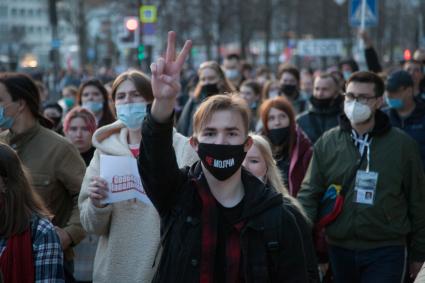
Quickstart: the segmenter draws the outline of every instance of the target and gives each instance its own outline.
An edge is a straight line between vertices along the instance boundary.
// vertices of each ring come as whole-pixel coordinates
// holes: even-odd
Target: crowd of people
[[[291,64],[280,65],[275,73],[264,66],[256,68],[235,54],[226,55],[222,63],[206,61],[193,73],[185,65],[192,43],[187,40],[180,52],[176,52],[176,33],[169,32],[166,53],[151,65],[149,75],[137,70],[127,70],[106,83],[103,77],[72,80],[62,86],[60,101],[50,101],[44,85],[23,73],[0,73],[0,265],[0,282],[345,282],[425,282],[425,50],[416,50],[414,59],[383,69],[376,52],[365,34],[365,53],[368,69],[360,71],[355,61],[348,59],[322,70],[299,69]],[[149,202],[133,198],[109,203],[111,188],[102,172],[102,156],[124,157],[137,161],[138,174]]]

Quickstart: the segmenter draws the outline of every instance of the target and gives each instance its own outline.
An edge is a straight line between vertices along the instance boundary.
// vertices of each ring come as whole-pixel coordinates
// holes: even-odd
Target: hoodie
[[[147,194],[158,211],[161,218],[161,242],[163,250],[162,257],[158,265],[158,269],[152,282],[200,282],[202,263],[202,228],[205,220],[213,222],[214,215],[204,220],[200,189],[208,185],[204,176],[200,161],[191,166],[180,169],[175,159],[175,154],[172,144],[172,122],[162,124],[155,122],[149,114],[145,119],[142,129],[143,137],[139,159],[139,171]],[[299,211],[285,201],[281,195],[245,170],[242,170],[242,181],[245,193],[243,206],[239,221],[245,222],[240,232],[241,263],[240,276],[243,282],[317,282],[318,278],[316,261],[309,228],[304,218]],[[276,234],[276,241],[269,242],[265,240],[269,234]],[[265,228],[268,222],[276,222],[274,226],[270,229]]]

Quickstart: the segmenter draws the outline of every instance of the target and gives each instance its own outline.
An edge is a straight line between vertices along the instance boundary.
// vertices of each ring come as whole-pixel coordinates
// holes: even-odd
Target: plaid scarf
[[[202,202],[202,219],[201,254],[200,277],[200,283],[210,283],[214,282],[214,267],[217,244],[217,234],[218,216],[216,201],[211,193],[207,184],[201,184],[200,179],[202,175],[198,180],[192,179],[195,185]],[[226,282],[239,282],[241,249],[240,244],[240,232],[245,222],[239,222],[233,226],[234,228],[227,236],[226,241],[226,260],[226,274]]]

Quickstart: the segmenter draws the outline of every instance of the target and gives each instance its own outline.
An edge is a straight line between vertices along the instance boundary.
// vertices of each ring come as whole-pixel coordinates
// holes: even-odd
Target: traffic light
[[[124,20],[124,33],[122,37],[121,38],[121,43],[124,45],[129,48],[135,48],[138,46],[139,40],[139,31],[140,33],[139,21],[137,17],[126,17]]]
[[[403,53],[403,57],[405,61],[410,61],[412,56],[411,55],[411,51],[409,49],[405,49]]]
[[[145,59],[146,57],[145,50],[145,46],[142,44],[138,46],[138,59],[141,61]]]

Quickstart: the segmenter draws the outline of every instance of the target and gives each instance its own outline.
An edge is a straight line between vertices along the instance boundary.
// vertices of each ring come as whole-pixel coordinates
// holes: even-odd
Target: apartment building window
[[[1,7],[0,5],[0,16],[5,17],[7,17],[8,13],[8,11],[7,6],[2,5]]]

